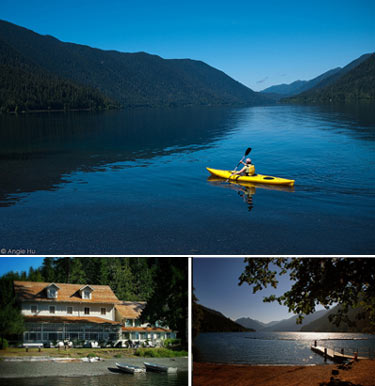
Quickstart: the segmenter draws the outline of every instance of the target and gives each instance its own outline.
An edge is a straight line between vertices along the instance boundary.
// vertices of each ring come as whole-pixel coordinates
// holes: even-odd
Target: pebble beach
[[[184,357],[177,358],[130,358],[108,359],[92,362],[84,362],[79,360],[73,361],[63,361],[60,359],[56,361],[51,358],[44,361],[34,361],[29,358],[19,361],[13,359],[8,361],[5,357],[0,362],[0,378],[18,378],[41,377],[69,377],[96,376],[117,373],[116,362],[120,363],[124,362],[128,364],[139,366],[143,366],[143,362],[151,362],[170,367],[177,367],[179,371],[188,371],[188,358]]]

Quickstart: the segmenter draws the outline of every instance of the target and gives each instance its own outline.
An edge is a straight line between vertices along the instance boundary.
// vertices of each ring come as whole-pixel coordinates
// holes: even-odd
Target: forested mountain
[[[253,331],[252,329],[246,328],[226,317],[221,313],[198,304],[196,305],[197,309],[196,309],[200,314],[200,325],[199,332],[236,332]]]
[[[354,309],[350,308],[347,315],[349,319],[352,323],[341,322],[339,326],[335,325],[329,321],[329,316],[335,313],[339,310],[339,306],[336,306],[321,317],[302,327],[300,331],[309,332],[354,332],[373,333],[375,332],[374,328],[370,325],[367,314],[360,308]]]
[[[301,102],[300,96],[309,95],[312,93],[318,93],[319,90],[334,84],[346,74],[351,71],[370,58],[371,54],[364,54],[347,65],[343,68],[339,67],[328,71],[308,81],[304,81],[298,80],[289,84],[283,84],[272,86],[260,92],[276,100],[280,100],[283,97],[282,102],[291,102],[289,101]]]
[[[42,110],[61,110],[80,109],[95,110],[115,107],[117,104],[96,90],[89,87],[79,85],[69,80],[63,79],[43,69],[17,52],[17,51],[0,39],[0,112],[14,112]]]
[[[296,95],[300,93],[308,90],[314,87],[327,78],[332,76],[340,71],[342,69],[339,67],[328,71],[320,75],[319,76],[308,81],[302,80],[298,80],[293,82],[289,84],[285,84],[275,85],[265,89],[260,92],[266,94],[270,93],[277,94],[281,97],[279,98],[284,97]]]
[[[155,55],[151,55],[143,52],[135,53],[123,53],[115,51],[106,51],[82,45],[62,42],[51,36],[43,36],[13,24],[0,20],[0,39],[24,58],[50,73],[63,79],[98,90],[105,95],[125,107],[140,106],[172,106],[195,105],[243,105],[268,103],[267,97],[255,92],[231,78],[224,73],[200,61],[185,59],[167,60]]]
[[[356,61],[350,64],[337,74],[325,80],[313,89],[290,98],[282,100],[286,102],[301,103],[341,103],[375,101],[375,54],[363,56]]]

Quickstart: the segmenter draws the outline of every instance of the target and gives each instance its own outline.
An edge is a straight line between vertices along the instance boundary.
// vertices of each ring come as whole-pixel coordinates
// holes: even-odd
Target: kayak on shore
[[[294,180],[276,177],[266,175],[256,174],[247,176],[239,175],[232,175],[233,172],[229,170],[212,169],[207,167],[206,169],[213,175],[224,179],[228,179],[231,181],[235,181],[246,182],[266,184],[273,185],[294,186],[295,181]]]

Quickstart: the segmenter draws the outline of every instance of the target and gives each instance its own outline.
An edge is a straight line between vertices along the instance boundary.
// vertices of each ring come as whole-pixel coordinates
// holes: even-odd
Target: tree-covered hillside
[[[43,69],[39,66],[28,60],[11,47],[1,40],[0,41],[0,112],[14,112],[44,110],[62,110],[79,109],[94,110],[111,108],[117,104],[96,90],[89,87],[79,85],[69,80],[63,79]]]
[[[342,69],[339,67],[328,71],[308,81],[304,81],[298,80],[293,82],[289,84],[285,84],[275,85],[267,88],[261,91],[261,93],[272,93],[277,94],[281,97],[293,96],[294,95],[299,94],[303,92],[311,89],[316,86],[322,82],[326,79],[331,77],[339,72]]]
[[[375,102],[375,54],[372,54],[359,64],[345,73],[345,74],[335,79],[334,83],[331,81],[323,87],[315,88],[290,98],[285,99],[282,101],[297,103],[342,103],[365,102]]]
[[[77,44],[62,42],[50,36],[43,36],[13,24],[0,20],[0,39],[25,57],[45,70],[62,78],[97,89],[115,101],[126,107],[139,106],[173,106],[196,105],[244,105],[268,103],[267,97],[255,92],[231,78],[224,73],[200,61],[187,59],[175,60],[167,60],[155,55],[151,55],[143,52],[135,53],[123,53],[115,51],[105,51]]]

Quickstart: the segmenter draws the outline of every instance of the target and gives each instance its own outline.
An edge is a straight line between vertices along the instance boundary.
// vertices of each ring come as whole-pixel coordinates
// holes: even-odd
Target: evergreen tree
[[[155,285],[154,292],[141,315],[142,322],[148,321],[153,324],[157,322],[172,329],[177,331],[183,345],[187,345],[188,313],[188,268],[187,259],[183,258],[168,257],[158,258],[158,266],[155,275]]]
[[[11,303],[4,305],[0,309],[0,323],[1,345],[1,349],[3,346],[3,342],[4,338],[10,335],[18,335],[23,333],[24,329],[24,320],[20,310]]]
[[[71,267],[72,263],[72,259],[68,257],[62,257],[54,260],[55,277],[55,281],[61,283],[69,283],[70,281]]]
[[[70,283],[82,284],[87,283],[87,277],[81,261],[80,258],[77,257],[72,259],[71,268],[70,279]]]
[[[146,301],[151,298],[154,291],[154,272],[155,268],[150,266],[151,258],[145,258],[135,257],[130,259],[130,263],[132,268],[133,274],[133,291],[138,300],[142,300]]]
[[[119,270],[115,272],[116,290],[116,294],[119,299],[124,300],[136,300],[137,298],[134,293],[133,276],[132,271],[130,267],[128,258],[125,258],[121,265],[121,259],[120,262],[120,266]]]
[[[49,257],[45,257],[41,268],[41,273],[44,281],[47,282],[51,282],[51,283],[55,281],[55,272],[53,266],[53,258]]]

